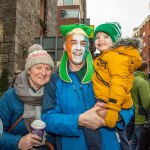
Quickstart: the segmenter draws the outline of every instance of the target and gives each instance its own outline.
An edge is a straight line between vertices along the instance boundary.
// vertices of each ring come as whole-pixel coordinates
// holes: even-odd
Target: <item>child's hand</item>
[[[106,103],[102,102],[99,102],[99,101],[94,105],[98,106],[103,109],[106,108]]]
[[[94,107],[96,106],[100,107],[100,110],[97,111],[98,115],[104,119],[106,115],[107,111],[106,106],[106,104],[102,102],[97,102]]]

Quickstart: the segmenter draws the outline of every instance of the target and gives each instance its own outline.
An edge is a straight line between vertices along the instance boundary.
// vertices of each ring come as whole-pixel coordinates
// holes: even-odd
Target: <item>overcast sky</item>
[[[134,28],[139,26],[150,13],[150,8],[149,6],[150,0],[87,0],[87,18],[90,18],[90,24],[93,25],[97,26],[100,24],[107,22],[119,22],[122,27],[123,38],[128,36],[128,37],[132,36],[133,30]]]

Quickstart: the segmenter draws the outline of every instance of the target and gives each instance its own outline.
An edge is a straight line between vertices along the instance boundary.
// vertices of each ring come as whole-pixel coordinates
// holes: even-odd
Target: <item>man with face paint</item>
[[[88,38],[86,36],[82,35],[72,35],[66,40],[66,44],[65,42],[64,47],[67,52],[70,59],[73,64],[82,64],[86,57],[88,52],[89,43],[88,42]]]
[[[105,127],[105,122],[103,118],[105,117],[107,110],[104,103],[99,102],[95,104],[95,99],[93,90],[92,85],[91,78],[94,71],[93,66],[93,61],[89,49],[89,42],[88,37],[92,31],[91,27],[81,24],[73,24],[69,25],[61,25],[60,30],[65,39],[64,45],[64,52],[61,59],[60,65],[56,72],[52,75],[51,80],[46,86],[44,91],[42,113],[42,119],[46,124],[46,131],[56,135],[56,144],[57,150],[89,150],[89,143],[86,142],[86,136],[84,131],[88,130],[99,130],[99,136],[96,135],[95,141],[93,141],[93,150],[120,150],[120,146],[114,129],[112,129]],[[122,114],[122,118],[126,117],[129,120],[131,117],[129,111],[125,110]],[[125,128],[120,124],[118,122],[117,127],[120,128]]]

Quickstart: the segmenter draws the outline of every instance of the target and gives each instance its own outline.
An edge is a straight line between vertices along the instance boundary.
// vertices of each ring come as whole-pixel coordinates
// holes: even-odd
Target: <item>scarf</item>
[[[15,81],[14,86],[15,92],[20,101],[22,101],[24,104],[24,109],[23,116],[25,123],[26,126],[29,132],[31,132],[31,125],[32,121],[36,119],[40,119],[41,109],[42,101],[42,97],[44,89],[44,87],[41,87],[38,91],[34,92],[33,91],[30,87],[29,82],[28,76],[26,71],[22,71],[20,75],[18,75]]]

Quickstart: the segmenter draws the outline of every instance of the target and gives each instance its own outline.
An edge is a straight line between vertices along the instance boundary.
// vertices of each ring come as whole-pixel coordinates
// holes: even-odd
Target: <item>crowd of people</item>
[[[150,100],[149,84],[148,77],[149,67],[147,62],[142,61],[139,50],[141,47],[141,40],[134,38],[129,38],[123,39],[121,33],[121,27],[119,23],[115,22],[109,22],[101,24],[95,29],[93,38],[96,49],[100,51],[100,55],[93,59],[89,49],[89,36],[93,30],[89,26],[82,24],[61,25],[60,32],[64,38],[64,42],[63,46],[64,50],[60,64],[54,72],[54,63],[50,55],[43,49],[41,45],[35,44],[29,48],[25,66],[25,70],[20,72],[15,78],[12,86],[0,99],[0,118],[2,121],[4,131],[0,139],[0,149],[5,150],[29,149],[50,150],[136,150],[140,149],[145,150],[149,148],[150,130]],[[43,120],[46,126],[43,140],[39,136],[32,132],[31,125],[34,120]],[[132,118],[135,118],[131,128],[135,129],[129,135],[128,128]]]

